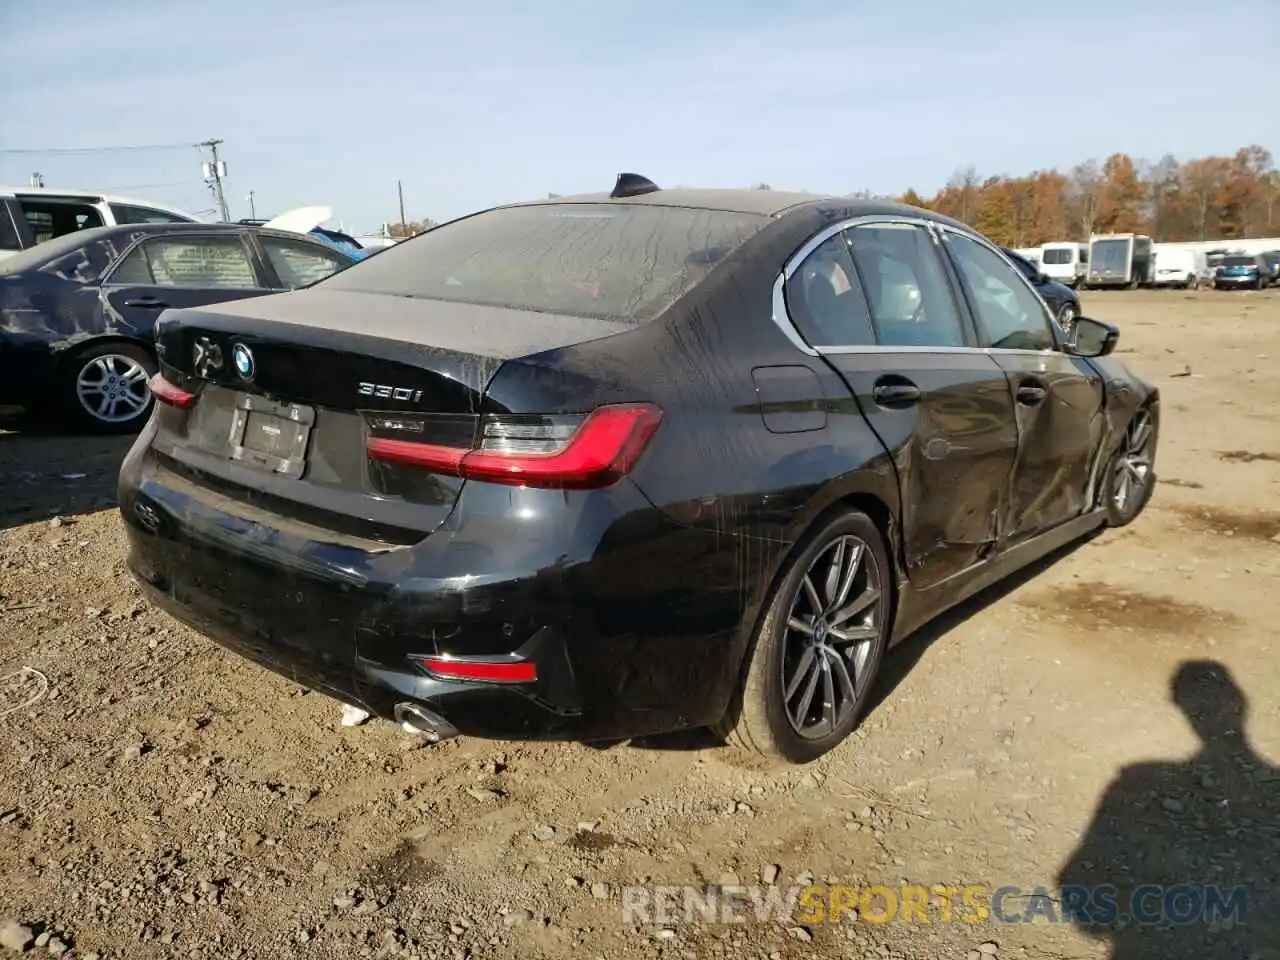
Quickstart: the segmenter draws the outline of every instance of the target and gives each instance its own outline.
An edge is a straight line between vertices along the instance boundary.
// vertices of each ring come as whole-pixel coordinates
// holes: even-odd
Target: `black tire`
[[[159,369],[151,353],[140,345],[116,341],[87,347],[65,358],[61,365],[57,386],[59,404],[76,427],[97,434],[126,434],[138,432],[150,416],[154,403],[147,382]],[[102,402],[104,392],[90,390],[88,385],[101,383],[106,391],[116,390],[116,403]]]
[[[1154,457],[1158,441],[1159,420],[1156,408],[1144,405],[1131,419],[1117,448],[1108,460],[1100,491],[1101,505],[1106,512],[1107,525],[1114,528],[1124,527],[1136,520],[1151,499],[1157,482],[1154,467]],[[1145,460],[1142,483],[1137,482],[1137,463]],[[1127,494],[1123,485],[1126,476],[1130,483]]]
[[[816,759],[842,742],[855,727],[868,701],[887,646],[892,616],[892,572],[883,538],[874,523],[863,513],[851,509],[822,522],[805,537],[774,590],[748,649],[740,686],[724,718],[712,730],[726,742],[776,763],[804,764]],[[827,576],[840,548],[849,556],[858,544],[863,548],[852,575]],[[817,619],[805,612],[814,610],[814,599],[839,609]],[[868,606],[842,621],[835,618],[869,597]],[[790,625],[798,620],[808,627],[808,635]],[[792,695],[788,698],[784,676],[791,681]],[[830,696],[831,711],[821,709]],[[810,577],[814,571],[824,571],[823,577]],[[817,720],[813,727],[805,727],[807,719]],[[828,587],[836,582],[833,598]],[[798,726],[791,717],[802,716]]]

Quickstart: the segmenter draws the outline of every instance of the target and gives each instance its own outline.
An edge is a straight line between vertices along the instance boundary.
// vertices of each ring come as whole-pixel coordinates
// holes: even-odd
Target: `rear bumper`
[[[317,649],[284,630],[232,626],[225,612],[212,612],[206,596],[195,596],[173,581],[157,584],[140,572],[134,561],[140,551],[131,550],[130,567],[148,602],[232,652],[294,682],[345,703],[354,704],[381,718],[395,721],[397,704],[419,704],[446,720],[457,732],[494,739],[576,739],[590,736],[563,634],[546,628],[519,649],[516,654],[537,664],[538,681],[531,685],[505,686],[442,681],[405,667],[389,665],[355,656],[350,663],[327,663],[317,656]]]
[[[464,734],[499,739],[601,739],[637,736],[714,722],[724,711],[739,668],[732,644],[743,601],[740,577],[734,590],[715,593],[691,564],[706,561],[688,549],[687,533],[652,508],[627,480],[574,505],[559,492],[543,491],[546,510],[529,509],[534,530],[522,531],[512,511],[472,509],[474,534],[452,516],[443,527],[410,548],[362,543],[252,509],[172,475],[149,453],[151,426],[147,427],[122,466],[118,500],[129,543],[128,568],[153,604],[231,651],[307,687],[393,720],[398,703],[421,704]],[[513,653],[537,665],[533,683],[477,683],[435,679],[413,660],[414,655],[509,656]],[[698,605],[680,604],[691,585],[701,590]],[[731,538],[720,538],[717,549],[735,555]]]
[[[1256,287],[1259,283],[1259,278],[1255,275],[1250,276],[1219,276],[1214,279],[1214,286],[1221,288]],[[1264,278],[1262,282],[1265,286],[1268,280]]]

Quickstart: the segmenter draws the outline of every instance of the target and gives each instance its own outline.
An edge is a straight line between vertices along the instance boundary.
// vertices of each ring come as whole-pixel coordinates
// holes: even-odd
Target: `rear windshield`
[[[1224,266],[1256,266],[1256,259],[1248,256],[1227,256],[1222,259],[1221,264]]]
[[[770,220],[762,215],[652,205],[584,204],[533,205],[492,210],[437,227],[356,264],[317,285],[322,288],[404,296],[641,323],[661,313]]]
[[[1072,263],[1072,252],[1068,249],[1047,249],[1043,251],[1043,264],[1051,264],[1062,265]]]

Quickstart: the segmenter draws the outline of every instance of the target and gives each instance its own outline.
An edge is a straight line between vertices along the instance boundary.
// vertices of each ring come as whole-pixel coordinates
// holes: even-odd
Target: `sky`
[[[310,204],[328,204],[350,232],[398,219],[397,181],[402,181],[407,217],[443,220],[500,203],[611,188],[618,171],[634,171],[666,186],[737,187],[758,183],[824,193],[936,191],[958,170],[972,165],[983,175],[1061,168],[1119,151],[1150,159],[1224,153],[1257,142],[1280,155],[1280,111],[1274,99],[1280,32],[1234,24],[1223,33],[1214,21],[1235,16],[1198,1],[1076,0],[1072,3],[1015,4],[1005,0],[841,0],[835,3],[744,0],[463,0],[216,0],[0,0],[0,183],[23,185],[38,170],[47,185],[115,192],[214,216],[195,142],[220,137],[232,217],[249,216],[249,190],[259,217]]]

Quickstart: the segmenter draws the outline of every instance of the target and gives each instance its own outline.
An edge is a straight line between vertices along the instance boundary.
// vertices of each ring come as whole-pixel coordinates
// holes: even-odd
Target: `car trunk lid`
[[[482,413],[491,412],[485,389],[504,361],[607,336],[627,328],[608,321],[386,295],[313,289],[196,309],[167,311],[157,324],[156,337],[163,375],[194,396],[187,409],[163,408],[151,448],[163,465],[201,487],[318,527],[369,539],[414,542],[438,527],[449,515],[463,485],[461,478],[368,458],[366,446],[371,435],[464,447],[472,445]]]

